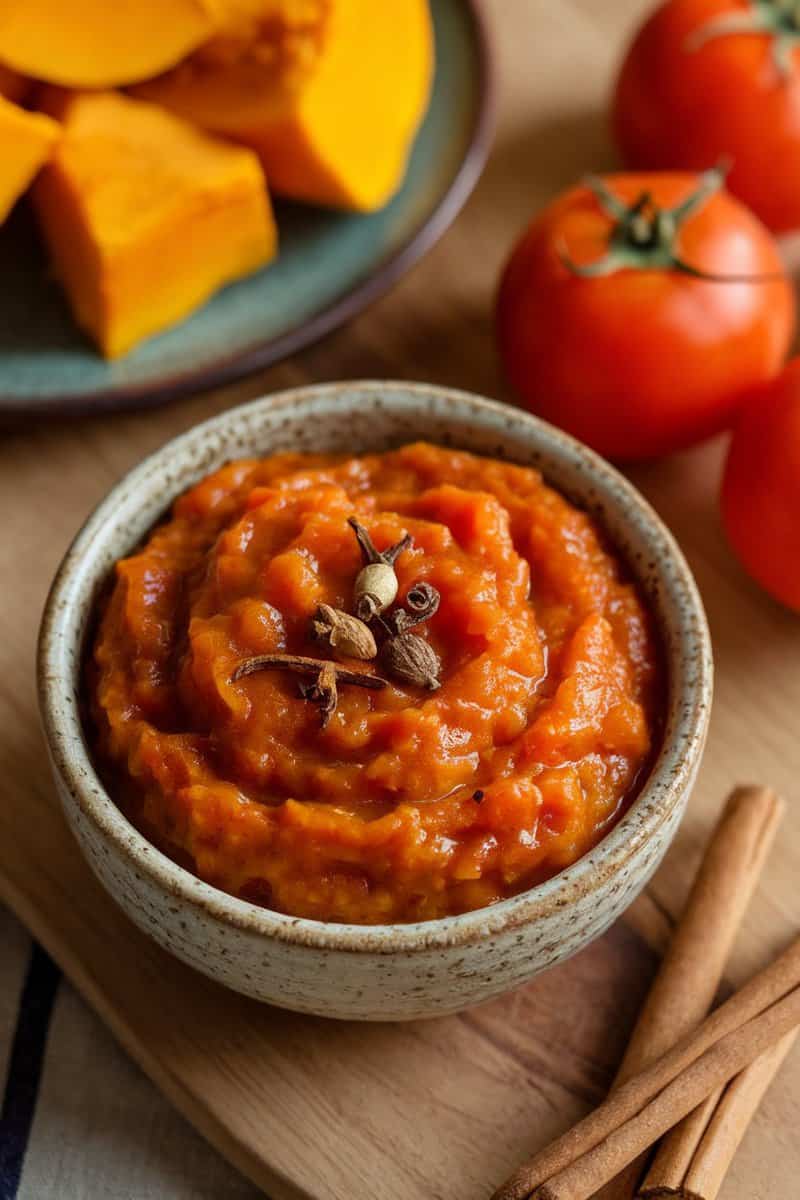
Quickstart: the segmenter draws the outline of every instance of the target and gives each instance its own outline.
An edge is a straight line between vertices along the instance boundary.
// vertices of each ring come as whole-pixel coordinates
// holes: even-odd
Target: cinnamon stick
[[[597,1190],[646,1147],[650,1145],[720,1085],[729,1080],[777,1040],[800,1024],[800,985],[776,1003],[717,1041],[680,1073],[630,1120],[621,1124],[595,1148],[569,1164],[565,1169],[535,1189],[530,1200],[589,1200]]]
[[[719,985],[734,939],[753,894],[786,805],[771,789],[760,787],[739,787],[731,793],[709,842],[682,915],[638,1019],[613,1085],[617,1086],[698,1025],[709,1010]],[[631,1200],[644,1171],[645,1156],[633,1162],[598,1195],[597,1200]],[[711,1103],[706,1120],[714,1108]]]
[[[617,1085],[664,1052],[705,1017],[715,997],[735,937],[754,892],[786,805],[769,787],[738,787],[731,793],[711,837],[681,917],[632,1034],[615,1081]]]
[[[532,1193],[536,1200],[587,1200],[647,1147],[719,1087],[800,1022],[800,937],[781,955],[705,1019],[699,1027],[619,1087],[596,1110],[522,1166],[494,1194],[493,1200],[526,1200]]]
[[[668,1187],[676,1196],[680,1196],[686,1174],[690,1167],[715,1110],[726,1089],[721,1086],[673,1128],[661,1141],[650,1169],[644,1182],[652,1192],[650,1172],[658,1165],[656,1178],[674,1180],[676,1184],[658,1184],[658,1190],[663,1191],[663,1186]]]
[[[735,1078],[722,1093],[718,1093],[688,1116],[662,1143],[641,1189],[637,1194],[637,1200],[654,1200],[658,1197],[673,1196],[681,1200],[715,1200],[747,1127],[771,1082],[796,1040],[798,1031],[793,1030],[773,1045]]]

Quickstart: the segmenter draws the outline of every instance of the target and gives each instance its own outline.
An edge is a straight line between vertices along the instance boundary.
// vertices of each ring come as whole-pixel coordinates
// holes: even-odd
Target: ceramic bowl
[[[710,641],[701,601],[687,565],[671,535],[635,489],[608,464],[568,436],[521,411],[462,392],[420,384],[361,382],[303,388],[270,396],[225,413],[168,443],[127,475],[91,515],[66,554],[48,598],[40,634],[38,673],[41,712],[55,779],[67,819],[92,869],[135,924],[176,956],[225,985],[274,1005],[332,1017],[371,1020],[419,1018],[458,1011],[518,986],[587,945],[620,916],[653,874],[678,827],[701,759],[713,687]],[[78,697],[84,639],[96,597],[115,561],[135,547],[178,494],[229,459],[281,450],[359,452],[384,449],[420,438],[541,468],[549,481],[597,517],[639,581],[660,629],[668,667],[667,713],[662,748],[641,793],[621,821],[590,853],[549,881],[488,908],[453,917],[407,925],[357,926],[295,918],[256,907],[207,885],[160,853],[130,825],[98,778],[85,740]]]

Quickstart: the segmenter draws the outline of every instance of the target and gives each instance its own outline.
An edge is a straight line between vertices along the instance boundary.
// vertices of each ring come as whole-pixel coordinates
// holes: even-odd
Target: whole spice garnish
[[[311,634],[314,639],[324,643],[337,657],[355,658],[367,661],[377,657],[377,647],[373,633],[363,621],[344,612],[326,604],[320,604],[311,621]]]
[[[299,682],[299,690],[301,697],[319,706],[321,727],[325,728],[337,706],[338,700],[337,678],[335,665],[330,662],[325,662],[315,679],[309,683]]]
[[[379,691],[387,686],[387,680],[375,675],[350,671],[332,662],[307,657],[284,654],[269,654],[241,660],[230,677],[233,682],[261,670],[284,670],[312,677],[312,682],[300,682],[299,689],[302,697],[320,706],[321,727],[325,727],[336,708],[338,700],[338,685],[346,684]]]
[[[440,595],[436,588],[424,581],[419,581],[412,586],[407,593],[405,602],[408,611],[401,609],[392,615],[397,632],[404,632],[429,619],[438,611],[440,600]]]
[[[433,616],[438,609],[440,600],[439,592],[428,583],[421,581],[412,586],[406,596],[407,609],[399,608],[387,618],[378,618],[390,636],[381,649],[381,662],[392,676],[430,690],[437,690],[441,685],[441,663],[433,647],[424,639],[409,631],[417,625]]]
[[[363,621],[368,621],[386,610],[396,597],[399,586],[394,564],[399,555],[413,543],[409,534],[383,552],[378,552],[367,529],[351,516],[348,521],[357,538],[365,564],[356,579],[354,587],[354,600],[356,615]]]
[[[432,691],[438,689],[441,685],[440,677],[441,663],[432,646],[424,639],[412,633],[403,632],[392,637],[384,644],[381,653],[381,661],[388,672],[395,677]]]

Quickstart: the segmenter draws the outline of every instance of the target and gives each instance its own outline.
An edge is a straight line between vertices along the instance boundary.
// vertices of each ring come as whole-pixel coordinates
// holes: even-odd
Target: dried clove
[[[320,604],[311,620],[311,634],[313,638],[325,644],[337,658],[354,658],[367,661],[377,657],[377,646],[373,633],[363,621],[344,612],[326,604]]]
[[[339,684],[352,685],[379,691],[387,686],[387,680],[377,675],[350,671],[330,661],[285,654],[269,654],[241,660],[230,677],[233,682],[261,670],[284,670],[312,677],[313,682],[301,682],[299,688],[301,696],[319,706],[321,725],[324,729],[337,706]]]
[[[332,662],[325,662],[315,679],[310,682],[299,682],[299,694],[305,699],[319,706],[321,727],[325,728],[337,707],[338,695],[336,668]]]
[[[348,521],[355,534],[360,547],[364,564],[356,579],[354,587],[354,603],[357,617],[366,622],[385,611],[396,597],[399,586],[394,564],[399,555],[412,544],[412,537],[407,533],[396,543],[383,552],[378,552],[367,529],[352,515]]]

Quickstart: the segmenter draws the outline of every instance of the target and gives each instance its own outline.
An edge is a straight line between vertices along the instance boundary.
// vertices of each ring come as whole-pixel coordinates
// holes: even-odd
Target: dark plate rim
[[[30,396],[3,396],[0,400],[0,418],[31,417],[42,415],[78,416],[158,407],[189,393],[199,393],[240,380],[298,352],[344,324],[384,294],[436,244],[456,218],[477,183],[487,159],[494,135],[496,106],[495,56],[482,0],[462,0],[472,25],[478,62],[477,101],[474,122],[465,155],[447,187],[424,220],[403,245],[375,265],[364,278],[326,307],[293,329],[217,360],[213,365],[177,372],[148,384],[115,387],[100,393],[71,392],[36,399]]]

